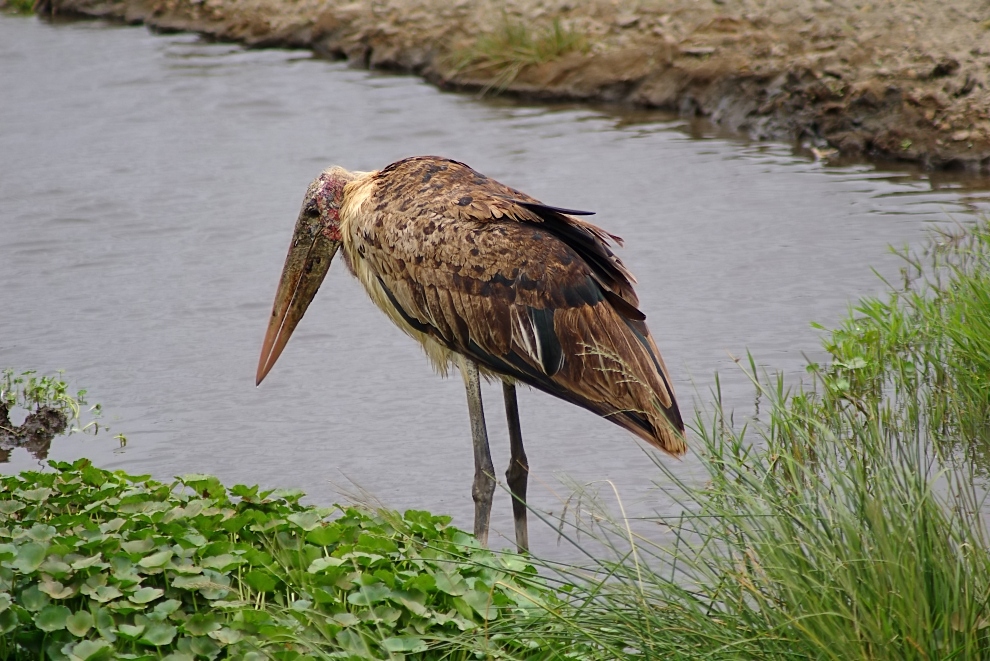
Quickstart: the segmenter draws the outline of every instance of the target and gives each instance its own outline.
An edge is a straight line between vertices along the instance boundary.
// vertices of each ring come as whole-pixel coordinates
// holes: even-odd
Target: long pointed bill
[[[326,238],[322,233],[322,224],[317,214],[308,214],[304,211],[299,217],[282,272],[260,358],[256,376],[256,384],[260,384],[277,360],[322,283],[340,243]]]

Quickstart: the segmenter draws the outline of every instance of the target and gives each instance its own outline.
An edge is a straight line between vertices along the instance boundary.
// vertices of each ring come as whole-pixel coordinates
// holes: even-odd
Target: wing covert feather
[[[414,330],[425,333],[449,349],[468,356],[492,371],[521,381],[604,416],[671,454],[684,452],[683,426],[666,370],[638,307],[631,276],[608,246],[609,234],[450,160],[421,157],[395,163],[375,175],[375,187],[362,205],[359,224],[352,233],[354,251],[377,276],[391,303]]]

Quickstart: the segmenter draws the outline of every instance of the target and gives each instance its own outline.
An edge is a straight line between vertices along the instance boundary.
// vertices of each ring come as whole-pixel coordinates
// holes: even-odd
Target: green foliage
[[[486,87],[485,92],[492,90],[504,91],[526,66],[548,62],[572,52],[586,52],[589,46],[586,38],[583,34],[564,27],[556,18],[550,26],[535,30],[526,24],[503,17],[502,22],[494,32],[481,34],[469,47],[458,50],[453,56],[455,68],[459,71],[490,77],[492,82]]]
[[[663,477],[658,483],[681,507],[680,513],[653,521],[671,532],[672,541],[634,534],[634,525],[587,498],[582,505],[592,512],[578,532],[596,538],[621,559],[600,564],[600,580],[582,582],[572,569],[544,566],[574,585],[556,631],[535,627],[516,633],[537,646],[569,645],[584,651],[583,658],[850,659],[990,659],[990,555],[981,510],[983,499],[973,465],[983,457],[971,451],[987,444],[987,387],[990,365],[990,232],[983,225],[961,235],[940,237],[927,254],[929,265],[911,256],[908,284],[885,299],[867,299],[824,342],[833,359],[828,365],[811,365],[812,384],[788,388],[781,377],[763,375],[749,360],[760,410],[740,429],[721,408],[716,384],[714,416],[698,415],[694,431],[708,481],[702,489],[682,482],[679,467],[656,461]]]
[[[12,10],[17,13],[29,13],[33,11],[34,7],[34,0],[2,0],[0,3],[0,8]]]
[[[87,391],[83,389],[78,390],[75,395],[71,394],[67,384],[63,379],[63,371],[59,370],[55,375],[40,375],[35,371],[26,371],[19,374],[8,368],[0,372],[0,406],[10,410],[18,407],[36,412],[42,409],[50,409],[61,413],[72,426],[71,431],[98,431],[100,426],[97,420],[102,412],[101,404],[94,404],[85,411],[91,419],[86,423],[80,417],[88,403],[86,399]]]
[[[51,462],[52,472],[29,472],[0,479],[0,659],[149,659],[252,658],[303,659],[329,655],[349,659],[386,659],[437,648],[450,639],[482,639],[484,628],[510,614],[521,622],[540,616],[549,596],[530,567],[516,556],[499,556],[479,548],[472,537],[448,525],[450,519],[419,512],[374,514],[354,509],[316,508],[300,505],[300,492],[260,491],[258,487],[233,486],[228,492],[214,477],[190,474],[167,486],[142,476],[99,470],[83,459],[72,464]]]

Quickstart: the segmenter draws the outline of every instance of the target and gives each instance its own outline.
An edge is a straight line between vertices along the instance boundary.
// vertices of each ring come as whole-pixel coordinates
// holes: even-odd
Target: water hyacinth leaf
[[[209,636],[223,645],[233,645],[241,641],[244,636],[242,632],[237,630],[224,627],[218,630],[210,632]]]
[[[179,609],[182,604],[180,601],[173,599],[169,599],[156,605],[153,612],[156,617],[148,616],[154,619],[163,620],[167,618]]]
[[[337,633],[335,639],[342,650],[363,659],[371,659],[376,658],[372,654],[366,642],[359,632],[352,628],[346,628]]]
[[[307,570],[308,573],[318,573],[329,567],[340,567],[345,561],[339,558],[333,557],[325,557],[323,558],[318,558],[311,563]]]
[[[65,628],[72,634],[77,637],[83,637],[94,625],[94,619],[91,613],[87,611],[77,611],[68,617],[65,624]]]
[[[93,556],[87,557],[71,562],[71,568],[77,571],[99,565],[104,568],[110,565],[102,562],[102,556],[98,554]]]
[[[120,624],[118,627],[118,632],[124,637],[131,640],[135,640],[145,632],[145,625],[138,625]]]
[[[334,544],[340,540],[341,535],[339,527],[332,525],[319,525],[306,534],[306,541],[320,546],[329,546]]]
[[[378,583],[376,584],[362,586],[358,592],[348,595],[347,600],[350,603],[359,606],[369,606],[390,596],[392,591],[384,584]]]
[[[35,502],[40,502],[46,500],[52,493],[52,489],[45,487],[41,487],[39,488],[17,492],[15,495],[24,500]]]
[[[180,589],[193,590],[210,589],[213,585],[208,577],[200,575],[194,575],[192,576],[176,576],[172,581],[172,586]]]
[[[16,613],[12,610],[6,610],[0,613],[0,634],[5,634],[10,632],[19,626],[20,623]]]
[[[122,596],[122,592],[115,586],[99,586],[89,595],[95,600],[101,603],[109,602]]]
[[[450,575],[442,571],[439,571],[433,575],[436,582],[437,589],[451,596],[460,596],[466,593],[469,589],[465,581],[458,575]]]
[[[139,554],[145,554],[152,550],[155,546],[154,540],[150,538],[142,538],[144,539],[131,540],[121,543],[121,548],[128,553]]]
[[[146,604],[158,598],[164,594],[164,591],[158,588],[148,587],[142,587],[131,594],[129,598],[133,603],[140,604]]]
[[[189,648],[192,653],[197,656],[205,656],[211,658],[215,657],[219,653],[221,649],[220,645],[208,636],[199,636],[189,639]]]
[[[73,661],[100,661],[113,658],[112,649],[107,642],[99,640],[83,640],[72,647],[69,653],[69,658]]]
[[[292,514],[287,517],[288,521],[292,522],[307,532],[314,530],[320,524],[322,517],[314,510],[305,510],[307,511]]]
[[[0,593],[0,613],[6,611],[10,606],[12,602],[11,596],[6,593]]]
[[[16,546],[8,543],[0,544],[0,561],[4,561],[11,560],[17,556],[18,550]],[[0,501],[1,505],[3,501]]]
[[[177,632],[176,627],[162,622],[153,622],[148,624],[144,634],[138,641],[144,644],[158,647],[170,644],[174,638]]]
[[[11,500],[0,501],[0,515],[9,516],[23,509],[26,505],[22,502]]]
[[[422,617],[426,616],[429,612],[425,605],[426,601],[426,595],[418,591],[393,591],[389,598],[391,599],[404,607],[415,615]]]
[[[187,633],[193,636],[203,636],[217,630],[222,626],[211,613],[197,613],[185,621],[182,625],[183,630]]]
[[[332,619],[336,622],[345,627],[355,626],[360,623],[360,619],[355,614],[348,612],[341,612],[332,616]]]
[[[34,541],[41,542],[47,542],[56,536],[57,532],[55,527],[48,525],[39,523],[31,527],[27,532],[27,536]]]
[[[244,574],[243,578],[244,582],[257,592],[270,592],[274,590],[277,584],[276,580],[269,572],[262,570],[253,570]]]
[[[43,608],[35,615],[34,620],[35,625],[42,631],[49,632],[60,630],[65,628],[67,618],[70,616],[71,612],[67,607],[59,605],[48,605]]]
[[[166,566],[173,556],[173,552],[169,549],[165,549],[142,558],[137,564],[142,567],[147,568],[160,568]]]
[[[485,620],[492,620],[496,618],[498,613],[497,609],[492,602],[491,594],[487,591],[473,590],[462,596],[462,599],[480,616]]]
[[[50,600],[47,594],[40,591],[38,584],[33,584],[22,591],[18,602],[27,610],[31,612],[35,612],[40,610],[48,604]]]
[[[217,570],[223,572],[246,562],[242,557],[228,553],[224,553],[214,556],[206,557],[201,560],[201,565],[204,567]]]
[[[188,653],[182,652],[176,652],[163,657],[162,661],[194,661],[194,657]]]
[[[47,544],[43,544],[35,542],[29,542],[19,547],[17,556],[12,565],[14,569],[24,574],[30,574],[37,570],[45,559],[48,547]]]
[[[127,522],[124,518],[117,517],[109,521],[101,524],[100,523],[99,529],[103,534],[117,532]]]
[[[209,586],[200,589],[200,593],[206,598],[210,600],[218,600],[230,593],[230,588],[231,580],[229,576],[212,570],[204,570],[204,577],[210,580]]]
[[[48,556],[39,568],[39,572],[58,578],[69,576],[72,572],[71,566],[61,560],[56,556]]]
[[[52,580],[46,580],[39,586],[39,590],[54,599],[65,599],[74,595],[76,591],[73,587],[64,585],[60,582]]]
[[[422,639],[414,636],[402,636],[400,637],[392,637],[384,639],[381,644],[388,652],[395,653],[418,653],[426,651],[428,647]]]
[[[112,616],[105,608],[97,607],[95,610],[95,627],[102,638],[112,643],[117,641],[116,630],[116,625]]]

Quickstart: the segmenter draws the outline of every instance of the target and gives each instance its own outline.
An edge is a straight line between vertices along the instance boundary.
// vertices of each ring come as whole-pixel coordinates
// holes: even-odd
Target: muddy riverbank
[[[657,108],[708,117],[720,125],[760,138],[793,140],[825,158],[837,154],[916,162],[933,169],[990,170],[990,13],[980,0],[948,0],[934,9],[924,0],[869,2],[849,0],[727,0],[699,3],[692,0],[642,0],[635,3],[521,0],[505,3],[488,0],[363,0],[348,3],[323,0],[39,0],[38,13],[114,18],[164,31],[187,30],[256,47],[309,48],[328,57],[349,59],[354,65],[415,73],[446,89],[482,90],[496,82],[498,70],[458,66],[458,56],[483,36],[515,23],[537,31],[554,23],[584,39],[584,47],[543,63],[523,65],[504,92],[542,100],[580,100]]]

